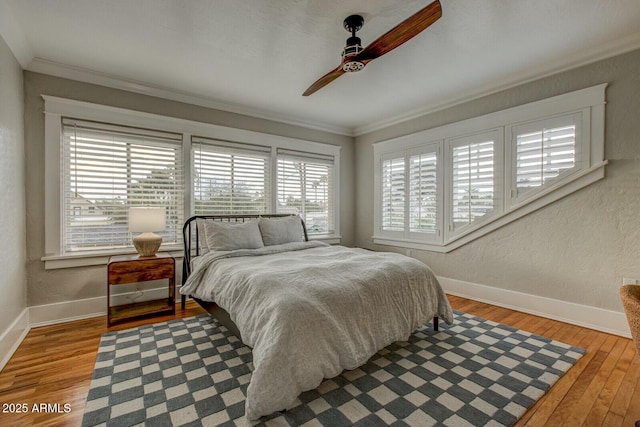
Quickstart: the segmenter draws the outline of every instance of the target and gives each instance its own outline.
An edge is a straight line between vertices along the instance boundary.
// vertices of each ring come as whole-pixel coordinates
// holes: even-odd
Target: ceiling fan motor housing
[[[363,69],[365,65],[361,61],[349,60],[358,55],[363,49],[361,45],[359,37],[351,37],[347,40],[347,44],[344,48],[342,54],[342,60],[343,64],[342,67],[345,72],[355,72],[359,71]]]
[[[347,31],[351,32],[352,36],[348,38],[342,53],[342,67],[344,72],[355,72],[360,71],[364,68],[365,64],[359,61],[349,60],[358,55],[363,50],[360,38],[355,35],[357,31],[361,29],[364,23],[364,18],[359,15],[351,15],[344,20],[344,27]]]

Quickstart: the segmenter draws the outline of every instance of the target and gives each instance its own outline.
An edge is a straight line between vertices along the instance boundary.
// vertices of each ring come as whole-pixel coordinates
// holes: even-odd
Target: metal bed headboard
[[[200,250],[198,227],[194,225],[197,219],[202,219],[223,222],[244,222],[251,219],[280,217],[295,216],[300,216],[296,214],[249,214],[245,215],[196,215],[187,219],[183,227],[184,255],[183,261],[182,284],[184,285],[188,276],[191,272],[191,260],[194,250],[191,243],[195,240],[195,256],[200,256]],[[308,241],[308,236],[304,220],[300,217],[302,227],[305,241]],[[192,231],[192,222],[194,226]]]

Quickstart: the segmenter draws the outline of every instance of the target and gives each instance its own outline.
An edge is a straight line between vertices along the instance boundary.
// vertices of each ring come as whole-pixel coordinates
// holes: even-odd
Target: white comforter
[[[301,392],[315,388],[326,378],[337,376],[344,370],[355,369],[363,364],[380,349],[396,341],[406,340],[415,329],[438,316],[448,323],[453,321],[452,310],[441,287],[428,267],[419,261],[398,254],[373,252],[314,242],[301,242],[255,249],[208,253],[200,259],[181,292],[208,301],[213,301],[230,313],[240,332],[243,342],[253,348],[254,371],[247,391],[246,416],[252,420],[290,407]]]

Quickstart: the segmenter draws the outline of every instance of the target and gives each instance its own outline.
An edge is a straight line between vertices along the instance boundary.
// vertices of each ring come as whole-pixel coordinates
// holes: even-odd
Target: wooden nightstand
[[[107,285],[108,289],[108,326],[120,321],[134,317],[153,314],[166,313],[175,313],[175,259],[167,253],[159,253],[155,256],[149,257],[142,257],[138,255],[132,255],[114,256],[110,258],[107,269],[108,277]],[[115,306],[111,306],[111,286],[149,281],[168,279],[168,298],[133,303]]]

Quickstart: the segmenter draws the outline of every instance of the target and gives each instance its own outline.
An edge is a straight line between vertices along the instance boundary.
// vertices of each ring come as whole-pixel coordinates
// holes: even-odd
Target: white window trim
[[[604,178],[607,162],[604,157],[605,91],[608,83],[599,85],[458,122],[384,141],[374,144],[374,224],[373,241],[377,244],[446,253],[464,245],[592,183]],[[502,212],[477,227],[471,228],[462,233],[451,236],[441,244],[396,236],[390,236],[381,231],[381,215],[380,202],[381,180],[379,164],[380,160],[385,154],[409,150],[424,145],[424,141],[447,140],[468,134],[488,131],[496,128],[501,129],[504,151],[501,155],[504,159],[502,204],[504,208]],[[589,142],[588,152],[581,152],[586,166],[522,201],[516,204],[511,202],[511,175],[513,171],[511,165],[510,132],[512,126],[519,123],[583,110],[583,132]],[[445,211],[444,222],[448,224],[449,202],[445,202]],[[450,185],[447,178],[443,189],[446,200]],[[445,159],[445,169],[449,160]]]
[[[51,269],[95,265],[106,265],[110,256],[118,254],[135,253],[135,249],[90,251],[62,255],[61,249],[62,235],[61,220],[62,216],[61,195],[62,184],[61,165],[61,117],[71,117],[83,120],[90,120],[178,133],[183,134],[183,157],[185,178],[184,217],[188,218],[192,215],[191,174],[191,136],[196,135],[208,138],[236,141],[270,147],[272,160],[276,158],[277,149],[295,150],[334,156],[334,177],[335,187],[333,195],[334,219],[336,232],[332,235],[313,236],[312,238],[330,243],[339,243],[341,238],[340,233],[340,146],[333,145],[198,122],[166,116],[45,95],[41,95],[44,100],[45,130],[45,254],[41,259],[45,264],[45,269]],[[182,257],[182,245],[161,248],[177,257]],[[272,193],[272,206],[276,206],[275,192]],[[274,160],[271,167],[277,168]]]

